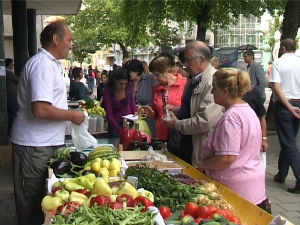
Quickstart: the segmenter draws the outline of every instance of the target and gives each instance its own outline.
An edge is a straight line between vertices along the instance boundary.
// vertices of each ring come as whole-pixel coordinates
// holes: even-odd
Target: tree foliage
[[[167,48],[181,39],[177,36],[178,29],[169,26],[169,23],[164,23],[157,26],[153,23],[138,23],[134,25],[127,18],[138,20],[139,17],[143,21],[143,12],[136,12],[128,11],[125,6],[126,0],[84,0],[82,9],[75,16],[69,16],[67,20],[74,34],[74,44],[73,53],[76,60],[82,62],[89,53],[93,53],[100,48],[105,46],[109,47],[114,44],[119,44],[123,53],[123,57],[127,57],[128,53],[126,48],[130,46],[132,50],[137,47],[146,47],[151,42],[163,48]]]
[[[216,25],[224,27],[236,21],[240,13],[247,17],[251,15],[260,16],[268,9],[272,14],[275,9],[284,7],[286,0],[230,0],[188,0],[190,1],[176,0],[127,0],[125,4],[127,11],[131,11],[135,16],[129,17],[126,18],[127,22],[135,26],[141,23],[152,23],[156,25],[164,23],[165,20],[172,20],[181,23],[188,21],[196,23],[198,26],[197,39],[204,41],[206,29],[211,28]],[[142,18],[135,15],[142,15]],[[143,14],[139,13],[143,12]]]

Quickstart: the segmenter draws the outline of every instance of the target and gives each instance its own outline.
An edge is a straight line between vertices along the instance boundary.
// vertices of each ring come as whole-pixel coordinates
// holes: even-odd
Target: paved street
[[[272,204],[272,209],[273,215],[281,215],[285,217],[289,220],[296,225],[300,225],[300,195],[291,194],[286,191],[288,187],[292,187],[295,183],[295,179],[291,171],[290,172],[285,184],[279,184],[274,182],[273,179],[274,174],[277,172],[277,161],[280,148],[279,147],[277,136],[275,132],[270,132],[268,136],[269,140],[270,148],[267,154],[267,172],[266,180],[267,194]],[[13,225],[17,224],[16,222],[13,192],[12,170],[12,166],[6,166],[4,167],[0,167],[0,179],[1,183],[0,188],[0,212],[1,224]]]

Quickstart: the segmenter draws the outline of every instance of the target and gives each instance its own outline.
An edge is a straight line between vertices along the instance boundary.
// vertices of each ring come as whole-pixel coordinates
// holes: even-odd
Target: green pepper
[[[55,192],[55,197],[58,197],[65,202],[68,202],[69,200],[69,192],[65,190],[60,190]]]
[[[85,189],[92,190],[93,188],[93,186],[96,180],[96,177],[94,173],[92,173],[79,177],[77,177],[75,182],[80,185],[84,187]]]
[[[78,184],[77,184],[74,182],[70,180],[66,180],[65,182],[64,180],[64,187],[66,190],[71,192],[72,191],[78,190],[79,189],[83,189],[84,187]]]

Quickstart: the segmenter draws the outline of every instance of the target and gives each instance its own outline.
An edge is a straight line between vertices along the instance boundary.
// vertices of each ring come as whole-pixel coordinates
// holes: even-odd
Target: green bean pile
[[[66,225],[70,224],[75,225],[79,224],[84,225],[155,225],[155,213],[150,211],[144,212],[140,212],[143,207],[133,208],[126,208],[119,210],[113,210],[106,206],[95,206],[90,208],[86,207],[81,207],[75,212],[66,216],[61,215],[57,215],[53,220],[52,224],[66,224]]]

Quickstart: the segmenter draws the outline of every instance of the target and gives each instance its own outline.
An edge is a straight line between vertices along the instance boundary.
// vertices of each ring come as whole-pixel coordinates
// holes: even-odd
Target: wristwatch
[[[268,140],[266,136],[263,136],[262,139],[267,141]]]

